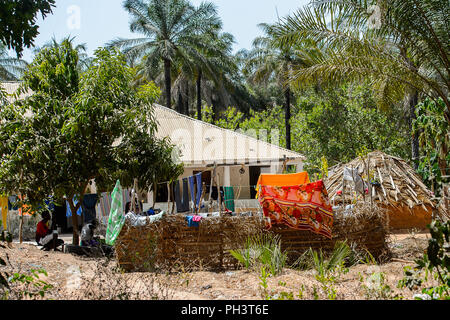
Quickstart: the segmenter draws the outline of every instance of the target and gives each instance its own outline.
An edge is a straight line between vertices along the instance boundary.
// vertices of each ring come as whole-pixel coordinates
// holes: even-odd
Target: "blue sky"
[[[40,35],[35,39],[35,45],[40,46],[49,40],[54,36],[58,40],[69,35],[76,37],[76,43],[87,43],[88,53],[92,54],[97,47],[102,46],[109,41],[118,37],[127,38],[138,38],[139,34],[134,34],[129,31],[129,16],[122,6],[123,0],[56,0],[56,7],[53,11],[53,15],[48,16],[45,20],[39,18],[38,22]],[[309,0],[212,0],[218,7],[219,15],[222,19],[225,31],[234,35],[236,42],[235,51],[244,48],[250,48],[254,38],[261,34],[257,24],[264,22],[269,23],[277,21],[277,11],[280,18],[288,15],[309,2]],[[33,56],[31,50],[25,50],[23,58],[30,62]],[[192,5],[199,5],[203,0],[191,0]]]

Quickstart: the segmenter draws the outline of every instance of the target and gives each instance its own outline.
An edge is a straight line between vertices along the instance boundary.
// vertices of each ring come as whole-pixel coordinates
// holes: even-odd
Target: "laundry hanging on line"
[[[8,206],[8,197],[0,197],[0,208],[2,216],[2,222],[3,230],[6,230],[7,228],[7,224]]]
[[[189,200],[188,181],[185,177],[183,180],[183,189],[182,194],[181,196],[180,187],[180,182],[179,180],[174,183],[174,185],[173,189],[177,210],[178,213],[184,213],[189,211]]]
[[[260,185],[260,191],[259,200],[263,209],[264,216],[266,217],[266,226],[269,230],[274,224],[284,224],[294,229],[303,230],[309,230],[317,234],[320,234],[328,238],[332,239],[333,211],[323,181],[316,182],[302,185],[292,186],[268,186]]]
[[[202,218],[202,216],[196,215],[192,216],[186,216],[186,218],[185,218],[188,223],[188,227],[199,227],[199,224]]]

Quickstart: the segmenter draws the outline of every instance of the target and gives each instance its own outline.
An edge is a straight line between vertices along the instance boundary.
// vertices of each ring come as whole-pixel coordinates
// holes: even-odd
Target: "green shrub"
[[[279,235],[275,236],[269,233],[266,233],[248,238],[243,249],[235,250],[230,250],[231,255],[235,258],[247,269],[253,268],[262,265],[267,267],[272,275],[280,274],[286,265],[287,257],[287,253],[281,250],[281,240]]]

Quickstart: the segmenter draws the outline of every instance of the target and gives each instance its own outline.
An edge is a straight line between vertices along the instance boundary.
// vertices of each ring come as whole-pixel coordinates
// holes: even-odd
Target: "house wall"
[[[251,198],[250,179],[250,165],[237,165],[235,166],[229,166],[230,179],[230,185],[234,187],[236,211],[246,211],[246,209],[253,209],[258,208],[258,201]],[[177,179],[180,180],[193,176],[194,172],[201,172],[211,170],[211,174],[214,168],[197,166],[198,167],[185,167],[183,174]],[[282,167],[282,164],[276,164],[269,167],[261,165],[261,173],[275,174],[279,174]],[[218,166],[216,170],[220,180],[219,182],[221,186],[224,186],[226,170],[224,166]],[[144,210],[153,206],[153,192],[148,192],[147,202],[144,206]],[[154,207],[167,211],[168,203],[166,202],[158,202]],[[297,172],[303,171],[303,163],[297,163]],[[243,167],[245,171],[242,175],[239,170]],[[206,200],[209,198],[207,193]]]

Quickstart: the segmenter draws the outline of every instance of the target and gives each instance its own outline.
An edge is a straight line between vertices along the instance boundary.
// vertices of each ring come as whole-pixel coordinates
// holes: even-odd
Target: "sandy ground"
[[[148,273],[122,274],[115,269],[115,262],[108,262],[104,259],[87,258],[65,253],[52,251],[44,252],[31,243],[11,243],[8,248],[0,248],[0,257],[8,261],[7,266],[0,267],[0,271],[27,272],[31,269],[45,269],[48,275],[40,275],[39,279],[54,286],[45,293],[46,299],[115,299],[119,298],[132,299],[206,300],[259,300],[268,296],[276,298],[311,299],[327,299],[331,290],[324,290],[316,279],[312,270],[302,271],[286,268],[281,275],[268,278],[266,290],[261,284],[261,272],[241,270],[218,273],[210,272],[201,272],[181,273],[168,275]],[[427,240],[430,236],[426,233],[415,234],[406,233],[393,235],[389,238],[394,258],[389,262],[381,265],[359,264],[350,268],[348,273],[342,274],[335,283],[336,299],[354,300],[369,299],[392,299],[397,296],[410,300],[416,292],[397,288],[398,281],[403,278],[403,267],[414,265],[413,260],[421,256],[427,246]],[[375,283],[370,276],[377,272],[382,272],[385,276],[384,281]],[[66,243],[71,243],[71,236],[62,236]],[[383,294],[381,289],[386,285],[390,288]]]

